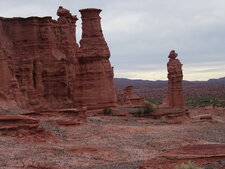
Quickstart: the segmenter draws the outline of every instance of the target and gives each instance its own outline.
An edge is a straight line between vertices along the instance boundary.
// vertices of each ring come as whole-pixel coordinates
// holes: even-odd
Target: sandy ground
[[[63,126],[47,122],[42,119],[39,123],[45,130],[51,134],[48,139],[31,135],[27,136],[20,134],[14,136],[0,135],[0,168],[3,169],[136,169],[145,161],[155,157],[161,153],[176,148],[191,144],[218,143],[225,143],[225,125],[223,121],[219,122],[188,122],[184,124],[168,124],[164,121],[140,118],[128,117],[100,116],[88,117],[87,122],[83,122],[79,125]],[[214,112],[217,118],[224,119],[225,115],[225,110]],[[192,111],[193,116],[199,114],[199,110]]]

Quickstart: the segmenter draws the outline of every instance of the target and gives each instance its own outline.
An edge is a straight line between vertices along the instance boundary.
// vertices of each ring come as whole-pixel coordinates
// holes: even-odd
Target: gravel
[[[40,125],[46,130],[52,133],[54,133],[57,139],[52,141],[50,137],[46,142],[32,142],[28,139],[24,138],[21,140],[15,137],[0,137],[0,166],[11,165],[11,161],[21,161],[21,159],[25,159],[25,165],[30,162],[37,161],[47,165],[50,164],[62,167],[68,169],[138,169],[138,166],[145,160],[156,157],[159,153],[188,144],[196,144],[204,142],[221,143],[225,143],[225,126],[221,123],[199,123],[177,124],[171,124],[171,125],[158,123],[154,126],[151,122],[155,120],[145,119],[149,124],[139,122],[144,119],[129,117],[96,117],[94,118],[90,118],[88,122],[79,126],[62,127],[56,124],[52,124],[47,121],[40,121]],[[225,161],[220,161],[220,162],[209,164],[205,166],[205,169],[221,169]],[[89,166],[87,167],[75,167],[77,166]],[[96,149],[96,151],[91,150]]]
[[[217,161],[213,163],[207,164],[203,166],[204,168],[205,169],[224,169],[225,167],[225,160],[219,160],[221,161]]]
[[[135,162],[131,162],[117,163],[109,165],[105,165],[93,166],[86,167],[76,168],[72,168],[75,169],[139,169],[140,164],[144,162],[142,161],[133,161]]]
[[[34,112],[29,110],[23,109],[9,109],[5,110],[0,110],[0,114],[12,115],[16,115],[30,113]]]

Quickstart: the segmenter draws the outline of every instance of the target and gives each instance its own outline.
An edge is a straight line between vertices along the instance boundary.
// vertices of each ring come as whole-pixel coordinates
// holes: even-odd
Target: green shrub
[[[140,108],[137,112],[133,113],[132,113],[134,117],[148,117],[151,113],[152,111],[153,113],[154,109],[151,103],[146,103],[143,108]]]
[[[133,116],[136,117],[141,117],[143,114],[143,110],[141,109],[140,108],[137,112],[133,113]]]
[[[162,104],[162,99],[156,98],[148,98],[147,101],[152,103],[156,105],[158,105]]]
[[[181,165],[176,167],[176,169],[204,169],[202,168],[197,166],[192,162],[190,161],[186,164],[181,164]]]
[[[112,115],[112,109],[107,107],[108,108],[104,108],[103,113],[105,115]]]
[[[153,113],[154,109],[151,103],[146,103],[144,107],[143,114],[144,117],[149,116],[151,113],[152,111]]]
[[[186,104],[187,106],[198,107],[212,106],[213,107],[225,107],[225,102],[223,101],[225,98],[224,96],[209,96],[207,97],[194,97],[186,98]]]

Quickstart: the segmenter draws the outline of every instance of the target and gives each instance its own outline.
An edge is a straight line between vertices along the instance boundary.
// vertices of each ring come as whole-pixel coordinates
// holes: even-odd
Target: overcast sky
[[[178,53],[178,57],[183,64],[184,80],[205,80],[213,78],[225,77],[225,0],[0,0],[0,16],[5,17],[11,17],[18,16],[22,17],[35,16],[51,16],[56,19],[56,12],[59,6],[63,6],[79,17],[77,24],[77,39],[80,40],[81,28],[81,22],[80,15],[78,10],[84,8],[99,8],[103,10],[101,14],[102,20],[102,26],[105,38],[111,51],[111,62],[114,67],[116,77],[136,79],[159,80],[165,80],[167,76],[166,64],[168,60],[167,56],[171,49],[175,49]]]

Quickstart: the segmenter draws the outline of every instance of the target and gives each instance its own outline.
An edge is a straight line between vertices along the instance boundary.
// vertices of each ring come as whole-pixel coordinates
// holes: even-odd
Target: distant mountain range
[[[136,93],[143,97],[148,98],[152,98],[161,99],[166,96],[167,90],[167,81],[159,80],[155,81],[145,80],[134,80],[123,78],[114,78],[115,85],[117,90],[123,89],[127,86],[133,86]],[[183,83],[184,93],[186,97],[198,97],[219,96],[225,96],[225,77],[217,79],[210,79],[207,81],[183,81]]]
[[[156,88],[165,86],[167,83],[167,81],[163,81],[159,80],[158,81],[142,80],[134,80],[123,78],[114,78],[114,83],[115,81],[116,88],[121,89],[126,87],[127,86],[133,86],[134,88],[145,87],[152,87]]]
[[[210,79],[206,82],[211,83],[224,83],[225,85],[225,77],[217,79]]]
[[[156,80],[158,81],[145,80],[135,79],[135,80],[124,78],[114,78],[114,81],[117,88],[120,89],[130,85],[134,86],[134,88],[137,87],[152,87],[156,88],[163,87],[166,85],[167,85],[167,80]],[[183,85],[198,84],[216,84],[214,83],[221,84],[225,84],[225,77],[217,79],[210,79],[207,81],[183,81]]]

